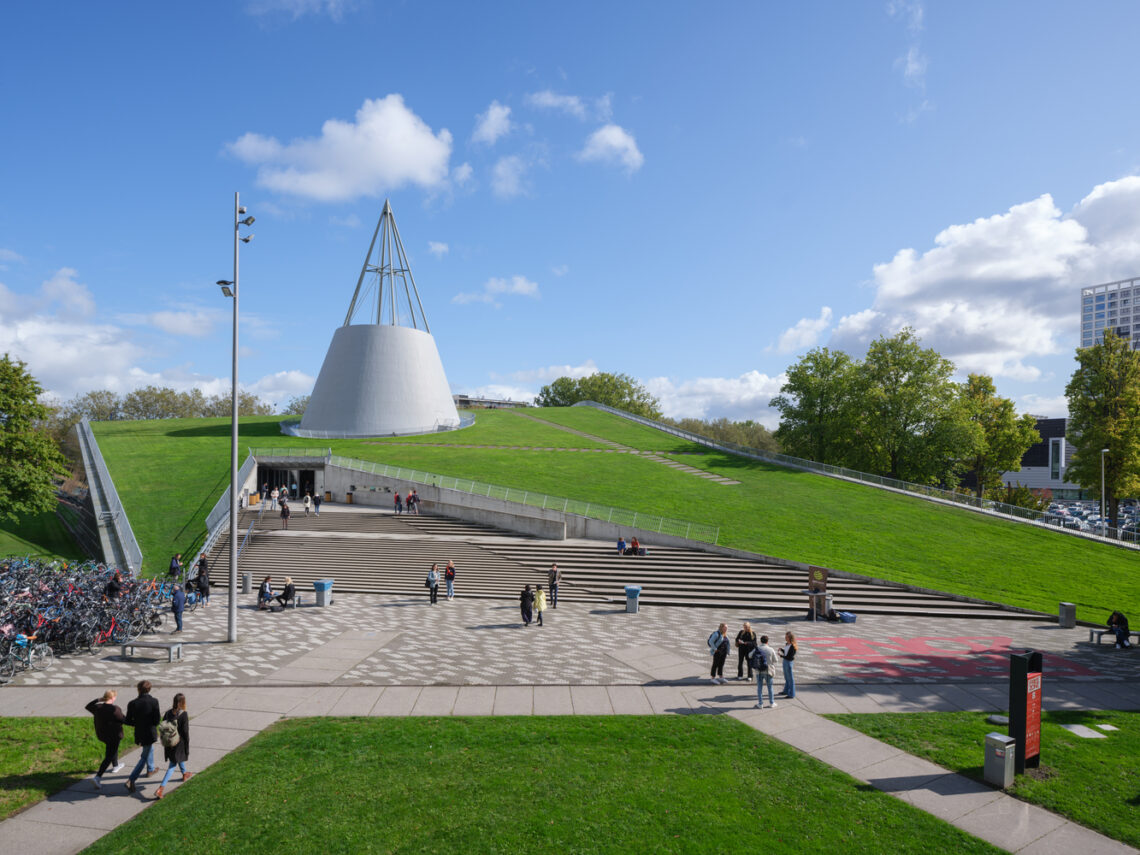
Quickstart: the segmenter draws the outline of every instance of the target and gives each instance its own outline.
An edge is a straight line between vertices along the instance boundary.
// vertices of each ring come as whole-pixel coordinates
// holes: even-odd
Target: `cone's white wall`
[[[326,431],[358,436],[373,436],[418,432],[457,427],[460,422],[434,339],[429,333],[409,327],[359,324],[339,327],[335,332],[300,425],[304,431]]]

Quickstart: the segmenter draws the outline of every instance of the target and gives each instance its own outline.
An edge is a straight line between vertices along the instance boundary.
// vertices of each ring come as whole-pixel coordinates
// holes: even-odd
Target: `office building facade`
[[[1081,288],[1081,324],[1080,347],[1088,347],[1101,342],[1106,329],[1112,330],[1120,337],[1131,342],[1132,349],[1140,348],[1140,277]]]

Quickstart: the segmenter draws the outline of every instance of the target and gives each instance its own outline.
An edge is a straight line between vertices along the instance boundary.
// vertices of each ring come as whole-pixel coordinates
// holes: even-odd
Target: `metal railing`
[[[438,422],[433,425],[383,433],[384,434],[371,433],[365,434],[331,431],[304,430],[299,427],[299,420],[285,420],[279,423],[283,433],[301,438],[332,439],[376,438],[421,435],[462,429],[471,426],[475,421],[475,415],[461,417],[458,425],[442,424]]]
[[[89,463],[88,478],[89,487],[96,489],[103,508],[104,519],[109,522],[120,547],[128,570],[137,576],[142,566],[143,556],[94,435],[86,416],[75,425],[85,463]]]
[[[326,460],[332,453],[332,448],[324,448],[318,449],[302,447],[260,447],[248,449],[249,454],[256,458],[262,459],[269,458],[304,460],[311,460],[315,459]]]
[[[652,515],[590,502],[551,496],[541,493],[434,474],[407,468],[331,455],[326,464],[352,470],[369,473],[462,492],[593,519],[625,527],[638,529],[715,544],[719,535],[719,527]]]
[[[1027,522],[1044,525],[1063,533],[1099,541],[1107,540],[1116,545],[1132,548],[1140,548],[1137,532],[1109,527],[1105,533],[1098,528],[1095,533],[1085,532],[1066,525],[1069,518],[1053,513],[1034,510],[926,485],[912,483],[786,455],[715,440],[666,424],[592,401],[582,401],[573,405],[592,407],[712,449],[724,451],[736,455],[913,495],[919,497],[955,505],[978,512],[1006,517],[1014,521]]]

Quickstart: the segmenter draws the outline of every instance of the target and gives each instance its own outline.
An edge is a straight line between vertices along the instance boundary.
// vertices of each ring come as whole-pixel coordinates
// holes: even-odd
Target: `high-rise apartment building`
[[[1105,329],[1111,329],[1120,337],[1131,342],[1132,349],[1140,349],[1140,278],[1134,278],[1081,288],[1081,324],[1080,347],[1087,347],[1102,342]]]

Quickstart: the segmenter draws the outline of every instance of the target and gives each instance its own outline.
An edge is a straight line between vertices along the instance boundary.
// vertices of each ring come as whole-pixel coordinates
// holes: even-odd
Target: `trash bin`
[[[998,732],[990,732],[985,739],[984,780],[990,785],[1005,789],[1013,785],[1015,774],[1016,742],[1014,738]]]
[[[320,607],[329,606],[332,602],[332,591],[334,579],[320,579],[313,582],[315,593],[316,605]]]
[[[353,492],[349,491],[350,492],[346,492],[346,504],[353,504]]]
[[[328,502],[332,502],[332,495],[331,491],[324,491],[324,501]]]
[[[248,594],[251,592],[252,578],[252,574],[247,572],[242,574],[241,593]]]
[[[1059,605],[1059,624],[1061,628],[1074,628],[1076,620],[1076,608],[1074,603],[1061,602]]]
[[[639,610],[639,596],[642,590],[642,586],[632,585],[625,586],[626,600],[626,612],[636,614]]]

